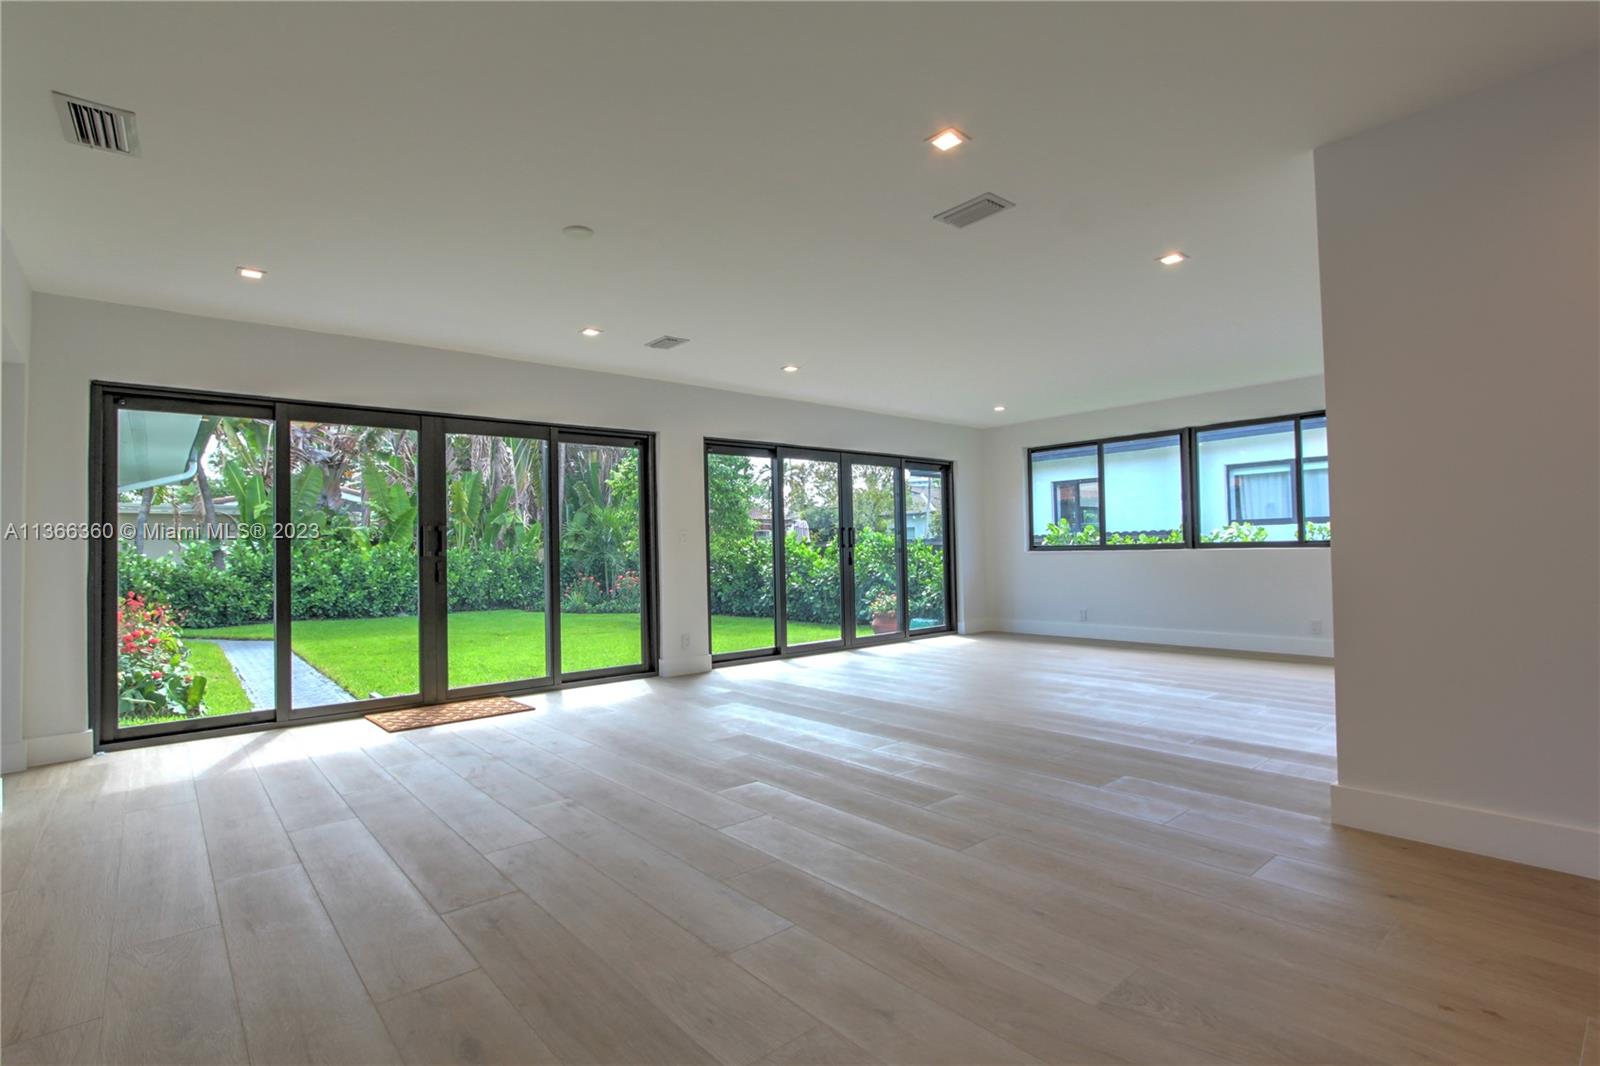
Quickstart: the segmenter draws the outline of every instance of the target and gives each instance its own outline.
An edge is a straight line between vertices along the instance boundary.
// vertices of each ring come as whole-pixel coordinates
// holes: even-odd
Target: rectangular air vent
[[[965,227],[1015,206],[1012,202],[992,193],[985,193],[935,215],[934,219],[959,228]]]
[[[96,149],[134,156],[139,154],[134,112],[52,92],[64,134],[70,142]]]
[[[662,350],[669,350],[687,343],[689,339],[670,335],[664,335],[645,344],[647,348]]]

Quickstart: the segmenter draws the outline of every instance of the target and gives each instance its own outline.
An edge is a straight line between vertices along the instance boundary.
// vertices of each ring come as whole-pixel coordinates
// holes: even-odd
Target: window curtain
[[[1291,472],[1286,468],[1281,470],[1254,472],[1236,475],[1235,489],[1240,521],[1293,520],[1293,489]]]

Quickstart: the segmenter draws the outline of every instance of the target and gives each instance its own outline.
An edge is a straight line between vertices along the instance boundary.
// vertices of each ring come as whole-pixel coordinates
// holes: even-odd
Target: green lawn
[[[414,616],[365,619],[296,621],[293,625],[293,651],[356,697],[409,694],[418,691],[418,623]],[[452,613],[449,620],[449,685],[457,688],[497,682],[545,676],[544,613],[509,610]],[[641,660],[640,619],[636,615],[562,615],[562,666],[565,673],[638,664]],[[272,624],[261,624],[188,631],[185,638],[273,639]]]
[[[714,654],[770,648],[775,645],[774,620],[769,617],[712,616],[712,650]],[[839,625],[792,621],[787,624],[789,645],[841,640],[841,631]],[[858,636],[872,636],[870,624],[858,624]]]
[[[247,712],[252,709],[251,703],[238,677],[222,651],[217,645],[208,641],[185,641],[190,653],[189,660],[196,672],[208,678],[204,699],[210,716]]]
[[[413,615],[384,618],[298,621],[293,624],[293,651],[356,697],[409,694],[418,691],[418,623]],[[449,620],[448,684],[456,688],[545,676],[544,613],[510,610],[451,613]],[[640,621],[637,615],[562,615],[562,664],[565,673],[640,663]],[[207,701],[213,715],[249,710],[249,700],[213,639],[271,640],[274,635],[271,622],[184,632],[195,667],[209,677]],[[715,616],[711,623],[714,654],[773,646],[773,621],[769,618]],[[839,626],[791,621],[788,634],[791,645],[840,639]],[[870,626],[861,625],[860,635],[871,635]]]

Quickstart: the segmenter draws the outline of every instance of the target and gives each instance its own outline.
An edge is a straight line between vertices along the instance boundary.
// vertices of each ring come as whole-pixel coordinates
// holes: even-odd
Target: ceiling
[[[8,2],[3,6],[3,225],[35,290],[706,385],[987,426],[1321,372],[1311,148],[1596,45],[1595,3],[1245,4],[81,4]],[[51,104],[53,88],[137,112],[142,156],[128,159],[67,144]],[[985,191],[1016,201],[1017,208],[960,231],[931,220],[935,213]],[[974,141],[941,157],[923,139],[953,124]],[[672,352],[642,346],[667,332],[692,340]],[[1177,247],[1193,260],[1163,269],[1154,257]],[[269,270],[258,284],[234,276],[241,263]],[[592,241],[564,238],[569,223],[594,227]]]

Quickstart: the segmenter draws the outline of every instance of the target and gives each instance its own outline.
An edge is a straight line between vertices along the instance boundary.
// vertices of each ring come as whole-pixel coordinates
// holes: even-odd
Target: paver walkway
[[[274,680],[275,675],[274,642],[269,640],[240,640],[220,639],[214,641],[228,658],[254,708],[272,707],[275,703]],[[354,697],[298,655],[291,655],[291,676],[293,705],[299,707],[319,706],[353,701]]]

